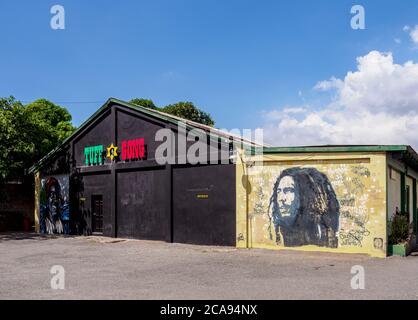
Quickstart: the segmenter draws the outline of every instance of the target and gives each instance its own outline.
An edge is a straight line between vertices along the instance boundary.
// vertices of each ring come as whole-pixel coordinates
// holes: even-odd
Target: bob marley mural
[[[40,208],[40,230],[42,233],[53,234],[55,233],[60,234],[70,234],[69,225],[70,220],[69,205],[69,177],[64,175],[61,176],[51,177],[41,179]]]
[[[269,202],[268,214],[270,222],[269,231],[271,240],[275,239],[276,243],[288,247],[294,247],[308,245],[313,245],[334,248],[338,247],[339,209],[339,204],[334,190],[326,175],[313,168],[304,168],[296,167],[283,170],[274,185]]]

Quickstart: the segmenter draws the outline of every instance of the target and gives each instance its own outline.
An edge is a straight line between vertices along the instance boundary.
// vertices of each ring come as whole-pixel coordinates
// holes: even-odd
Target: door
[[[164,168],[153,168],[148,170],[128,171],[117,173],[117,191],[118,195],[117,204],[117,233],[118,237],[148,240],[158,240],[171,241],[170,214],[170,195],[169,180],[170,176]]]
[[[207,166],[200,166],[180,168],[173,168],[173,242],[207,245],[235,246],[236,221],[235,196],[235,165],[209,165]]]
[[[92,198],[92,232],[95,233],[103,233],[103,196],[101,195],[93,195]]]

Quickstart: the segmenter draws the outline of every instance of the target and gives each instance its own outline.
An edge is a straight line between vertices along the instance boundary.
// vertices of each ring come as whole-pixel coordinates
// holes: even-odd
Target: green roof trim
[[[283,154],[312,153],[388,153],[398,153],[401,157],[400,159],[406,164],[418,172],[418,155],[412,147],[408,145],[345,145],[347,146],[340,145],[336,146],[330,145],[325,145],[323,146],[315,146],[293,147],[266,147],[262,148],[262,152],[264,155]],[[248,155],[260,154],[260,149],[257,154],[257,149],[253,147],[249,147],[245,150]]]

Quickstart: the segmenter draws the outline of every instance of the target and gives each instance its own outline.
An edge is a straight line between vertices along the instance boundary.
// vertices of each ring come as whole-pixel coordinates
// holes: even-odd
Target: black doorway
[[[101,195],[93,195],[92,198],[92,232],[94,233],[98,233],[102,234],[103,232],[103,196]]]
[[[236,229],[235,178],[235,165],[208,165],[206,166],[182,167],[173,168],[173,242],[180,243],[186,243],[204,245],[212,245],[235,246]]]

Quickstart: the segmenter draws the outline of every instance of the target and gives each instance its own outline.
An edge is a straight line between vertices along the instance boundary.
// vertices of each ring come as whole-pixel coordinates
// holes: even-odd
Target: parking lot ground
[[[418,255],[414,254],[406,258],[394,257],[379,259],[361,255],[337,254],[307,252],[261,250],[256,249],[246,250],[229,247],[211,247],[148,241],[116,239],[100,237],[63,237],[32,234],[9,233],[0,235],[0,299],[244,299],[248,300],[265,299],[418,299]],[[55,265],[63,266],[65,271],[65,290],[51,290],[51,268]],[[353,290],[351,286],[351,268],[356,265],[364,266],[365,273],[365,290]]]

